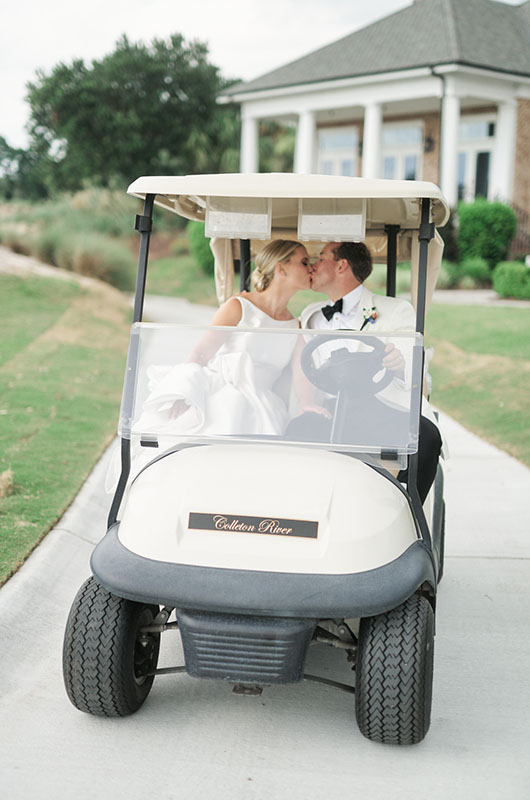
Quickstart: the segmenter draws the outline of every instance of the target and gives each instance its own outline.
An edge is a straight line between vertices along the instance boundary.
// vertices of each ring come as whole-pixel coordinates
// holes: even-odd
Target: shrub
[[[484,258],[491,269],[507,256],[509,245],[517,230],[517,219],[515,213],[510,207],[498,202],[491,203],[484,199],[480,198],[471,204],[460,204],[458,209],[459,223],[459,237],[458,242],[461,260],[465,262],[468,258],[478,256]]]
[[[92,231],[75,231],[57,226],[45,229],[37,236],[35,249],[39,258],[60,268],[105,281],[122,290],[130,290],[134,288],[135,260],[126,245],[120,241]]]
[[[530,299],[530,269],[520,262],[514,262],[506,261],[498,264],[494,270],[493,275],[493,289],[502,297],[509,297],[521,299]]]
[[[451,261],[443,260],[441,264],[440,271],[437,282],[437,289],[449,289],[456,288],[460,277],[458,265]]]
[[[444,242],[444,255],[447,260],[454,263],[458,262],[460,258],[458,243],[458,223],[457,216],[454,211],[451,211],[449,219],[445,226],[439,228],[439,232]]]
[[[214,258],[209,245],[209,239],[205,237],[204,233],[205,227],[204,223],[197,221],[189,221],[187,228],[189,243],[189,249],[198,266],[202,269],[204,273],[213,275],[214,271]]]
[[[461,279],[466,278],[471,279],[468,283],[472,284],[471,288],[478,286],[487,286],[491,285],[491,273],[487,261],[480,257],[469,257],[459,265],[459,271]]]

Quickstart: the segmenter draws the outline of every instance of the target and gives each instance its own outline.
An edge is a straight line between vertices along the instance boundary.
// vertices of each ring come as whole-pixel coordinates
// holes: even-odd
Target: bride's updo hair
[[[259,292],[264,291],[270,284],[274,276],[274,271],[275,265],[279,262],[288,262],[295,250],[303,245],[296,241],[279,239],[270,242],[258,253],[255,259],[255,268],[252,274],[251,282],[252,288]]]

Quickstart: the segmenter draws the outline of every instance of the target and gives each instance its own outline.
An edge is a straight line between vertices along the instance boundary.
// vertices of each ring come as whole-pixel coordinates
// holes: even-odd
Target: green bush
[[[133,237],[134,210],[139,210],[138,201],[121,192],[108,189],[88,189],[71,196],[63,195],[55,199],[37,203],[10,203],[7,209],[7,225],[4,225],[3,238],[5,245],[17,252],[35,256],[45,262],[64,269],[103,280],[123,290],[129,290],[134,287],[135,263],[129,244]]]
[[[491,270],[498,263],[506,258],[510,242],[516,232],[517,226],[517,219],[514,211],[510,207],[498,202],[491,203],[484,199],[480,198],[471,204],[460,204],[458,209],[459,225],[459,234],[458,243],[461,261],[465,261],[469,258],[478,256],[486,260]]]
[[[187,226],[190,252],[197,264],[205,274],[214,274],[214,258],[209,245],[209,239],[205,237],[204,233],[205,227],[204,223],[197,221],[190,221]]]
[[[458,264],[444,259],[441,264],[440,271],[436,285],[438,289],[452,289],[457,287],[460,276]]]
[[[459,268],[459,272],[462,279],[466,278],[471,279],[472,288],[491,285],[491,272],[486,260],[478,256],[476,257],[470,257],[460,263]]]
[[[457,216],[454,211],[451,211],[449,219],[446,225],[438,229],[444,243],[444,254],[446,259],[451,262],[456,263],[460,260],[460,257],[458,245],[458,231]]]
[[[502,297],[508,297],[522,299],[530,299],[530,270],[524,263],[513,261],[506,261],[498,264],[493,272],[493,289]]]

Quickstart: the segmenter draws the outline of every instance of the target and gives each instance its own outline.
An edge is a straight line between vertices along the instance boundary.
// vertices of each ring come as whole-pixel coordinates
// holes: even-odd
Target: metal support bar
[[[107,523],[107,530],[116,523],[119,509],[129,475],[131,463],[130,448],[130,439],[121,438],[121,473],[111,507]]]
[[[251,254],[250,249],[250,240],[246,239],[240,239],[240,291],[244,291],[249,289],[250,269]]]
[[[385,230],[387,234],[387,283],[386,292],[387,296],[396,297],[396,282],[397,260],[397,236],[400,229],[400,225],[386,225]]]
[[[416,330],[422,334],[424,333],[425,325],[426,299],[427,273],[428,247],[430,240],[433,238],[435,229],[434,223],[430,222],[430,199],[424,198],[421,202],[421,221],[419,231],[419,243],[418,284],[417,296],[416,319]]]
[[[136,287],[133,314],[133,322],[140,322],[142,318],[145,293],[145,287],[147,266],[150,238],[152,227],[152,214],[155,195],[149,194],[145,197],[144,204],[143,215],[137,215],[135,222],[135,229],[140,232],[140,241]]]

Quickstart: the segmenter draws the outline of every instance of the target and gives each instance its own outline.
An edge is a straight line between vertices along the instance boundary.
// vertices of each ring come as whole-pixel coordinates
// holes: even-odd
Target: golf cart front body
[[[443,506],[441,473],[423,506],[415,484],[423,379],[423,326],[427,298],[434,284],[437,259],[428,252],[438,224],[444,223],[448,212],[438,189],[430,184],[298,176],[260,175],[138,179],[129,192],[144,199],[144,213],[136,219],[141,238],[137,291],[120,421],[122,467],[106,533],[91,557],[93,576],[73,604],[76,609],[112,603],[123,604],[127,634],[134,626],[132,699],[117,704],[117,712],[82,699],[72,676],[65,679],[73,704],[92,713],[132,713],[144,701],[155,673],[160,632],[177,626],[182,638],[186,671],[191,675],[247,684],[288,683],[302,679],[308,646],[316,641],[345,650],[356,669],[356,716],[363,734],[376,741],[403,743],[420,742],[429,726],[436,585],[441,573]],[[394,285],[397,236],[410,236],[417,256],[413,286],[418,317],[416,332],[367,332],[184,327],[141,322],[152,211],[155,203],[189,217],[206,220],[207,232],[215,233],[216,273],[219,295],[231,291],[234,235],[241,236],[240,263],[242,287],[246,286],[254,239],[289,238],[310,242],[387,235],[390,294]],[[404,701],[417,720],[409,731],[399,719],[396,727],[369,722],[374,703],[390,690],[391,678],[381,672],[377,700],[372,697],[373,650],[379,640],[389,652],[389,672],[406,670],[411,651],[420,674]],[[288,364],[274,388],[285,412],[277,430],[252,412],[252,397],[263,397],[261,365],[233,353],[245,353],[242,338],[262,353],[288,351]],[[205,336],[217,336],[225,390],[238,392],[237,414],[222,415],[225,393],[220,402],[193,360]],[[389,344],[401,351],[405,367],[397,379],[380,365]],[[319,414],[306,414],[298,389],[299,380],[311,383],[318,394]],[[70,675],[75,619],[74,608],[65,643],[65,674]],[[188,405],[174,412],[183,397]]]

